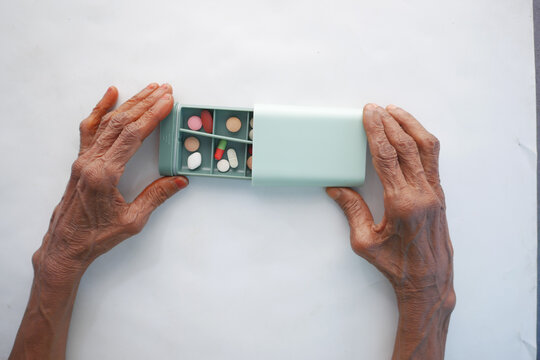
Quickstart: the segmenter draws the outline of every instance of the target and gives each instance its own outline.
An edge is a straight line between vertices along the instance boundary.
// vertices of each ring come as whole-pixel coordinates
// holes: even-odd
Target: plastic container
[[[220,178],[245,179],[251,181],[253,185],[310,186],[358,186],[363,184],[365,176],[367,141],[362,122],[362,109],[298,107],[294,106],[256,105],[253,109],[182,105],[177,103],[167,118],[162,121],[160,128],[159,172],[164,175],[206,176]],[[214,157],[215,150],[221,138],[227,141],[227,148],[235,148],[239,164],[237,168],[224,173],[218,171]],[[183,140],[190,136],[195,136],[200,142],[199,152],[202,156],[202,165],[193,171],[187,168],[187,158],[191,153],[184,148]],[[189,117],[195,115],[200,116],[202,110],[208,110],[213,116],[213,133],[206,133],[203,128],[197,131],[190,130],[186,124]],[[232,133],[226,129],[226,121],[231,115],[241,119],[242,126],[238,132]],[[252,170],[246,164],[249,146],[252,146]],[[249,139],[250,122],[253,118],[253,140]],[[226,149],[223,158],[227,159]]]

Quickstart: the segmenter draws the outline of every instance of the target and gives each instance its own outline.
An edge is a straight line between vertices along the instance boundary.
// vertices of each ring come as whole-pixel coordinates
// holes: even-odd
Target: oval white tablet
[[[202,162],[202,157],[200,152],[193,152],[187,159],[187,161],[188,169],[193,170],[197,169],[201,164]]]
[[[249,139],[252,140],[253,140],[253,130],[252,128],[249,132]]]
[[[225,160],[226,159],[222,159],[217,162],[217,167],[218,171],[223,172],[227,172],[230,168],[230,166],[229,161]]]
[[[231,148],[230,147],[227,151],[227,155],[230,166],[230,167],[234,169],[238,167],[238,162],[237,155],[235,149]]]

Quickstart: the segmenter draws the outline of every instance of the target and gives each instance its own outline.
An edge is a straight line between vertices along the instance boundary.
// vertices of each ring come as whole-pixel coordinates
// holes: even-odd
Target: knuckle
[[[439,198],[434,194],[429,194],[431,195],[426,196],[424,200],[423,199],[422,207],[425,211],[430,212],[436,211],[441,209],[441,202]]]
[[[89,119],[84,119],[79,125],[79,130],[81,134],[82,134],[86,133],[89,129]]]
[[[406,135],[401,137],[398,141],[397,147],[399,148],[401,152],[408,154],[411,154],[417,152],[417,146],[414,140],[410,136]]]
[[[86,166],[82,169],[81,174],[81,180],[87,185],[91,187],[98,187],[103,182],[104,178],[102,168],[93,164],[92,165]]]
[[[150,108],[155,102],[157,100],[155,96],[149,96],[142,100],[140,103],[144,108]]]
[[[121,129],[126,125],[124,124],[128,123],[131,117],[129,113],[127,112],[120,112],[122,113],[115,114],[111,119],[109,124],[113,129],[117,130]]]
[[[144,225],[143,221],[137,217],[131,217],[131,218],[127,220],[124,224],[124,228],[126,233],[131,236],[139,233],[142,229]]]
[[[92,111],[92,114],[99,114],[104,113],[107,109],[100,103],[99,103],[95,106],[94,107]]]
[[[153,118],[156,114],[156,109],[154,107],[150,107],[146,112],[146,114],[145,114],[147,118]]]
[[[39,249],[35,251],[32,256],[31,261],[34,269],[38,269],[40,264],[41,258],[41,250]]]
[[[374,155],[375,158],[381,163],[388,165],[394,162],[397,157],[397,155],[396,151],[394,147],[388,143],[383,143],[379,145],[378,149]]]
[[[77,158],[72,165],[71,170],[71,172],[72,176],[79,177],[84,167],[84,162],[81,158]]]
[[[139,126],[136,122],[128,125],[123,129],[122,134],[123,140],[126,142],[134,142],[141,141]]]
[[[438,138],[437,138],[433,135],[428,135],[430,136],[426,136],[423,140],[423,145],[430,154],[434,155],[438,155],[440,150],[440,142]]]

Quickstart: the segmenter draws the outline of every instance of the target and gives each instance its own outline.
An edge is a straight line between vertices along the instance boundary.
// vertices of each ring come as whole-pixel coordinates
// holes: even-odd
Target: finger
[[[117,112],[111,116],[109,121],[106,127],[98,138],[95,146],[95,150],[98,155],[102,154],[107,151],[117,138],[124,128],[126,126],[130,123],[135,121],[142,115],[164,95],[172,92],[171,86],[167,84],[163,84],[163,85],[135,104],[128,110],[121,112]]]
[[[369,104],[364,107],[363,116],[363,121],[375,169],[382,183],[385,192],[396,191],[406,185],[404,176],[400,168],[396,151],[393,146],[389,142],[385,132],[380,113],[376,111],[377,106],[373,104]]]
[[[145,188],[130,205],[129,211],[135,214],[139,214],[145,220],[155,209],[180,190],[186,187],[189,182],[187,178],[182,176],[177,177],[163,177],[156,180]]]
[[[107,90],[103,97],[97,104],[89,116],[80,123],[80,153],[86,151],[91,144],[99,126],[102,118],[116,103],[118,96],[118,91],[115,86],[110,86]]]
[[[375,243],[376,234],[373,232],[374,223],[372,214],[367,205],[360,194],[349,188],[335,188],[331,187],[326,189],[327,194],[340,206],[347,218],[350,227],[351,237],[351,245],[354,251],[365,258],[369,257]]]
[[[387,108],[388,111],[401,126],[407,134],[408,134],[414,139],[417,144],[421,160],[428,182],[433,186],[440,187],[439,170],[438,164],[439,158],[440,144],[438,139],[430,133],[410,114],[404,110],[394,105],[389,105]]]
[[[96,133],[96,138],[100,137],[100,136],[107,127],[111,117],[119,113],[124,112],[128,110],[135,104],[141,101],[158,88],[159,85],[156,83],[151,83],[146,87],[127,101],[121,104],[118,108],[113,111],[106,114],[103,118]]]
[[[116,173],[121,174],[126,163],[139,148],[143,141],[170,112],[172,109],[174,101],[171,94],[165,94],[149,109],[136,121],[131,123],[125,127],[114,143],[104,155],[103,158],[109,165],[117,168]]]
[[[379,106],[376,111],[378,111],[382,120],[385,132],[390,143],[396,150],[401,169],[406,180],[409,184],[422,186],[428,184],[421,161],[417,145],[413,138],[407,134],[390,114]]]

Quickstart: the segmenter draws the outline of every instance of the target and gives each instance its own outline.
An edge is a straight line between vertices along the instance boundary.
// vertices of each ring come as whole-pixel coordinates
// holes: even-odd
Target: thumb
[[[367,205],[360,194],[349,188],[334,188],[330,187],[326,189],[327,194],[341,207],[345,214],[351,227],[365,226],[373,224],[373,217]]]
[[[176,193],[187,186],[189,182],[187,178],[182,176],[176,177],[163,177],[154,181],[143,190],[132,203],[131,206],[140,212],[148,216],[159,206]]]
[[[326,189],[327,194],[339,205],[345,214],[349,222],[351,238],[351,245],[354,251],[358,254],[365,257],[368,255],[370,246],[375,240],[372,229],[374,224],[372,214],[367,205],[360,194],[349,188],[334,188],[330,187]]]

